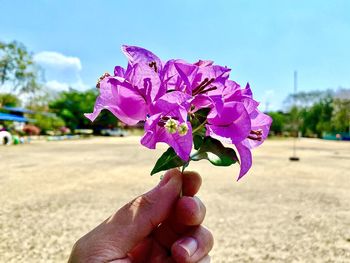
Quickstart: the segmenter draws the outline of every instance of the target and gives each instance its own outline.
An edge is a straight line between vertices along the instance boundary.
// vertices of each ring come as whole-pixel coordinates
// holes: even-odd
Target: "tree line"
[[[268,112],[273,119],[271,130],[275,135],[295,135],[295,133],[299,131],[303,137],[322,137],[328,133],[346,133],[350,132],[350,89],[340,88],[336,90],[301,92],[294,94],[288,96],[285,101],[285,111],[280,111]]]

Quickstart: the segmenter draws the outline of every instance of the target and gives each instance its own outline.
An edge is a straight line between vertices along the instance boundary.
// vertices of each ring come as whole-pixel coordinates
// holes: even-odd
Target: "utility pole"
[[[291,161],[299,161],[300,159],[300,158],[296,156],[296,145],[297,139],[299,136],[299,125],[298,114],[296,114],[296,117],[294,121],[294,125],[293,125],[295,128],[295,135],[293,139],[293,155],[288,159]],[[294,91],[293,102],[293,106],[296,110],[296,103],[297,85],[297,71],[294,71]]]
[[[265,106],[265,113],[268,113],[269,109],[270,102],[268,101],[270,100],[267,100]]]

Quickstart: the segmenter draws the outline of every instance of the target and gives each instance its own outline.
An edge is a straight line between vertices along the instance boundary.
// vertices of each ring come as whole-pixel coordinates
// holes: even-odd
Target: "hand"
[[[208,254],[213,245],[213,238],[211,232],[201,225],[204,219],[206,210],[204,205],[197,197],[193,197],[198,191],[201,184],[201,178],[196,172],[186,172],[182,174],[177,168],[167,172],[159,184],[155,188],[143,195],[138,197],[120,209],[112,216],[77,241],[73,248],[69,261],[70,263],[81,262],[112,262],[116,263],[145,262],[159,262],[163,263],[178,262],[190,263],[194,262],[198,263],[211,262]],[[183,197],[179,197],[181,190]]]

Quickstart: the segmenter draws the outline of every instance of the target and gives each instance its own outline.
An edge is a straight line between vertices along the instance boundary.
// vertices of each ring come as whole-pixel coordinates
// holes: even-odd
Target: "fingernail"
[[[180,243],[178,245],[185,249],[189,255],[191,257],[196,251],[198,247],[198,243],[197,243],[196,239],[195,239],[191,237],[187,237],[180,241]]]

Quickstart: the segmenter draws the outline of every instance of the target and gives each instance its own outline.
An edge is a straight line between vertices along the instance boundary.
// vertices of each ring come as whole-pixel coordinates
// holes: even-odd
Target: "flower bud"
[[[188,131],[188,127],[186,123],[183,123],[179,125],[178,130],[180,136],[182,136],[186,135]]]
[[[175,120],[171,118],[169,118],[165,123],[164,127],[166,128],[167,132],[170,132],[168,133],[173,134],[177,132],[178,126],[178,121]]]

